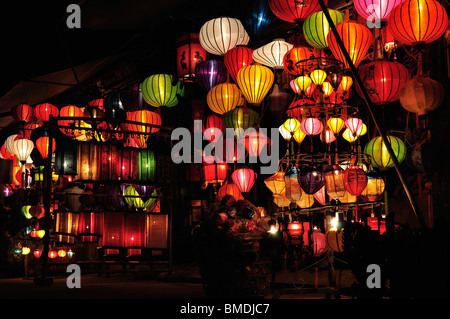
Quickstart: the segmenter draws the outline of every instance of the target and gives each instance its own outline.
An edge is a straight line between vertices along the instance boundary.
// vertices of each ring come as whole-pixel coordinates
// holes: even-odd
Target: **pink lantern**
[[[234,183],[235,184],[236,184],[243,195],[248,194],[255,182],[258,174],[251,169],[247,168],[241,168],[234,171],[231,176]]]
[[[317,135],[321,133],[323,129],[323,126],[320,120],[316,118],[308,118],[301,122],[301,131],[308,135]]]
[[[325,186],[325,184],[320,190],[313,194],[314,198],[322,205],[325,205],[326,203],[327,196]]]
[[[311,237],[313,244],[313,248],[314,256],[318,256],[327,251],[326,236],[325,234],[320,231],[320,229],[314,229],[313,234],[312,232]]]
[[[336,139],[335,135],[334,134],[330,128],[326,128],[323,135],[320,136],[320,139],[326,143],[329,144],[335,141]]]
[[[346,120],[345,121],[345,126],[354,134],[352,135],[356,135],[363,123],[364,122],[360,119],[355,117],[350,117]]]

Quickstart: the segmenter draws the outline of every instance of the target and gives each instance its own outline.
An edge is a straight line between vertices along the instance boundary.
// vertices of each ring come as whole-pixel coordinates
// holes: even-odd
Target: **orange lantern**
[[[48,154],[49,146],[49,141],[50,141],[48,136],[44,136],[39,138],[36,140],[36,146],[43,159],[44,159],[48,158],[49,152]],[[56,148],[56,143],[55,139],[52,138],[52,151],[51,153],[55,152]]]
[[[222,200],[224,196],[229,195],[233,197],[236,201],[244,199],[243,198],[243,197],[238,187],[238,186],[233,183],[228,183],[223,184],[219,190],[217,194],[217,198],[220,202]]]
[[[207,103],[211,110],[216,113],[222,115],[232,110],[239,105],[244,105],[244,101],[241,91],[236,84],[226,83],[222,83],[215,86],[208,91],[207,98]]]
[[[319,57],[321,53],[320,50],[309,47],[311,46],[301,45],[296,45],[288,51],[287,51],[283,58],[283,65],[285,70],[290,74],[295,77],[302,75],[304,73],[309,73],[314,66],[314,64],[311,59]]]
[[[68,128],[70,127],[74,127],[74,128],[79,126],[80,120],[59,120],[57,125],[66,126],[64,127],[60,127],[61,132],[66,135],[70,137],[77,137],[83,135],[83,132],[80,130]],[[59,115],[62,117],[84,117],[84,111],[80,108],[74,105],[69,105],[64,107],[60,109]]]
[[[35,114],[36,118],[44,122],[48,122],[51,114],[54,118],[55,117],[59,115],[59,109],[55,106],[49,103],[43,103],[35,106]]]
[[[13,117],[16,121],[23,122],[28,122],[34,119],[35,115],[33,107],[27,104],[25,104],[21,103],[13,107],[11,112]]]

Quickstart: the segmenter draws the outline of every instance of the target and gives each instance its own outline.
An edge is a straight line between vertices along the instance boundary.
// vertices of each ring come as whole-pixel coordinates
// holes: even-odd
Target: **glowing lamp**
[[[20,138],[20,139],[14,141],[12,145],[12,153],[17,156],[17,159],[23,164],[25,163],[33,150],[34,146],[34,144],[31,140],[27,139]]]
[[[49,250],[48,254],[48,258],[52,259],[56,259],[54,258],[58,257],[58,255],[57,251],[50,249],[52,250]]]
[[[328,46],[327,40],[327,36],[330,31],[330,27],[327,19],[322,10],[312,14],[305,19],[303,26],[303,33],[307,42],[313,47],[319,49],[326,49]],[[336,25],[342,22],[344,18],[344,14],[341,12],[336,10],[328,9],[328,12],[335,26]]]
[[[35,106],[35,115],[37,119],[42,121],[44,122],[48,122],[51,114],[54,118],[55,117],[59,115],[59,109],[55,106],[49,103],[43,103]]]
[[[44,159],[48,158],[49,144],[49,138],[48,136],[44,136],[39,138],[36,140],[36,146],[43,159]],[[55,139],[52,138],[52,149],[51,153],[53,154],[55,152],[56,148],[56,143]]]
[[[244,104],[244,100],[241,91],[236,84],[226,83],[222,83],[215,86],[208,92],[207,97],[207,103],[210,109],[217,114],[222,115],[232,110],[237,106]]]
[[[37,237],[39,238],[43,238],[45,235],[45,230],[41,229],[40,229],[36,231]]]
[[[313,248],[313,253],[316,257],[321,255],[325,252],[327,251],[326,236],[324,233],[322,233],[320,229],[316,228],[314,228],[314,230],[311,235],[312,244]]]
[[[314,63],[311,60],[320,56],[321,52],[318,50],[306,45],[295,45],[293,48],[287,51],[283,58],[283,65],[285,70],[291,75],[295,77],[300,76],[305,73],[309,73],[314,67]]]
[[[249,193],[255,182],[258,174],[251,169],[247,168],[241,168],[234,171],[231,176],[233,181],[238,187],[241,192],[244,196]]]
[[[16,121],[25,123],[30,121],[34,119],[35,118],[35,114],[34,107],[31,107],[33,106],[26,104],[22,103],[13,107],[11,111],[13,117]]]
[[[289,235],[291,244],[295,245],[297,244],[301,244],[302,240],[302,236],[304,232],[303,226],[301,222],[296,221],[294,221],[287,224],[287,231]]]
[[[341,81],[339,85],[339,87],[343,92],[344,94],[349,91],[353,83],[353,81],[352,77],[345,75],[343,77],[342,75]]]
[[[243,67],[251,65],[253,63],[253,59],[252,55],[254,50],[244,45],[239,45],[234,48],[229,50],[225,53],[224,60],[225,65],[232,79],[236,82],[237,76],[238,71]]]
[[[274,69],[283,69],[284,67],[283,63],[283,59],[286,53],[293,48],[293,44],[288,43],[283,39],[274,39],[273,41],[254,50],[252,56],[254,61],[256,62]]]
[[[317,135],[321,133],[323,129],[323,127],[322,123],[319,119],[315,118],[307,118],[301,122],[301,130],[307,135]]]
[[[159,131],[162,123],[161,116],[156,112],[150,111],[145,109],[143,110],[139,110],[131,112],[127,112],[127,120],[134,122],[144,123],[148,125],[132,124],[127,124],[128,128],[133,134],[146,133],[155,133]]]
[[[314,196],[310,194],[305,194],[307,195],[302,196],[302,198],[298,201],[296,203],[299,207],[304,209],[305,208],[309,208],[313,206],[315,201],[314,200]]]
[[[301,123],[300,121],[294,118],[288,118],[282,125],[282,127],[287,131],[292,134],[299,129],[300,129]]]
[[[220,60],[207,60],[200,63],[196,66],[195,71],[196,78],[199,84],[204,90],[208,92],[214,87],[219,84],[226,82],[228,73],[225,64]]]
[[[243,94],[246,100],[249,104],[256,105],[260,105],[262,101],[269,91],[274,81],[274,75],[271,69],[265,66],[261,65],[249,65],[251,66],[244,67],[240,69],[237,75],[237,83]]]
[[[320,136],[320,139],[326,143],[329,144],[335,141],[336,139],[336,138],[333,132],[330,128],[326,128],[324,131],[324,134]]]
[[[356,165],[351,165],[346,169],[344,173],[345,183],[345,188],[350,194],[355,196],[359,196],[366,187],[368,182],[368,179],[364,171]]]
[[[38,249],[36,249],[33,253],[34,257],[37,259],[39,259],[41,257],[42,253],[42,251]]]
[[[136,254],[140,254],[141,252],[139,248],[145,246],[146,236],[145,232],[146,216],[143,214],[128,214],[125,216],[124,231],[124,246],[130,248],[138,248],[136,249],[129,249],[128,251]]]
[[[319,11],[321,7],[317,0],[312,0],[308,1],[302,0],[299,1],[295,0],[269,0],[269,5],[271,9],[275,16],[284,21],[294,23],[298,23],[304,20],[309,16],[315,12]],[[324,4],[327,5],[328,1],[324,0]]]
[[[80,120],[58,120],[58,125],[66,127],[60,127],[61,132],[66,135],[70,137],[75,137],[79,136],[83,134],[80,130],[74,128],[79,126]],[[68,105],[61,108],[59,112],[59,117],[84,117],[84,111],[80,108],[74,105]]]
[[[332,117],[327,120],[327,124],[329,129],[335,134],[339,134],[340,131],[344,128],[345,124],[344,120],[340,119],[342,118]]]
[[[272,192],[273,195],[280,195],[285,193],[285,190],[286,186],[284,177],[285,173],[281,171],[277,171],[276,173],[264,180],[264,183],[268,189]]]
[[[230,50],[238,45],[245,45],[249,42],[250,38],[240,20],[234,18],[224,17],[220,17],[208,21],[201,26],[199,36],[199,40],[201,45],[205,50],[214,55],[223,56]]]
[[[247,129],[256,127],[258,125],[260,118],[260,114],[251,108],[237,107],[231,111],[224,114],[223,117],[224,123],[226,128],[230,128],[234,129],[234,133],[238,141],[244,136],[244,133]]]
[[[384,180],[379,172],[375,170],[367,170],[369,171],[365,171],[365,173],[367,177],[367,185],[361,193],[360,195],[363,200],[368,201],[370,202],[379,200],[383,193],[385,189],[385,184]]]
[[[354,117],[350,117],[345,120],[345,125],[355,136],[363,123],[363,121],[359,118]]]
[[[324,173],[324,177],[326,182],[326,190],[328,195],[333,199],[338,199],[344,197],[346,191],[345,184],[345,171],[338,165],[331,165],[326,169]]]
[[[312,195],[321,189],[325,184],[325,180],[322,171],[318,169],[316,165],[315,164],[301,169],[300,173],[298,176],[299,183],[301,188],[306,194],[310,194]]]
[[[210,184],[216,184],[220,183],[220,184],[224,182],[227,176],[228,166],[225,162],[219,163],[216,162],[214,156],[203,157],[202,172],[202,178],[203,182]]]
[[[306,134],[300,129],[296,130],[293,134],[293,137],[295,141],[299,144],[301,144],[304,139],[306,136]]]
[[[177,86],[173,82],[173,76],[168,74],[154,74],[144,79],[141,85],[141,91],[144,101],[152,106],[157,107],[165,106],[170,107],[174,106],[178,104],[177,91]]]
[[[31,251],[29,247],[24,246],[23,248],[22,246],[22,252],[21,250],[22,255],[28,255],[30,252]]]
[[[313,83],[311,78],[307,75],[303,75],[301,76],[297,76],[299,77],[295,78],[295,83],[300,91],[300,92],[304,92],[310,87],[311,83]]]
[[[236,201],[243,199],[244,199],[239,189],[234,183],[230,183],[226,182],[220,188],[217,194],[217,198],[220,202],[222,200],[224,196],[229,195],[233,197]]]
[[[103,213],[85,212],[81,212],[79,217],[78,226],[78,234],[80,237],[82,242],[95,242],[102,233],[103,231]]]
[[[138,167],[137,177],[139,181],[145,181],[154,182],[156,178],[156,159],[155,152],[150,150],[139,150],[137,157],[137,169]]]
[[[67,253],[64,249],[61,249],[57,251],[57,252],[58,257],[62,257],[61,258],[65,257]]]
[[[315,193],[313,194],[314,198],[319,204],[324,205],[326,204],[327,198],[326,189],[325,184],[322,188]]]
[[[352,133],[350,129],[346,128],[343,133],[342,136],[345,140],[351,143],[356,141],[358,139],[358,135]]]
[[[284,128],[283,125],[280,125],[279,128],[279,132],[286,141],[290,141],[290,140],[292,137],[292,133],[291,133]]]
[[[195,66],[199,63],[205,60],[207,54],[205,50],[200,44],[199,39],[199,35],[196,33],[188,33],[176,39],[177,73],[177,77],[186,79],[187,80],[191,80],[195,75]]]
[[[314,84],[317,86],[321,86],[326,79],[327,78],[327,74],[324,70],[318,69],[314,69],[309,75],[309,76]]]
[[[222,118],[214,114],[209,114],[206,118],[203,123],[203,134],[206,139],[210,142],[215,141],[216,143],[223,134],[225,130],[224,122]]]
[[[266,146],[266,144],[268,148],[270,144],[270,139],[262,132],[253,130],[247,134],[243,135],[245,136],[239,140],[238,139],[238,143],[244,144],[245,147],[250,157],[257,157]]]
[[[300,171],[299,167],[291,166],[286,172],[284,175],[285,187],[285,196],[292,202],[296,202],[301,200],[303,195],[303,192],[300,186],[298,179],[299,173],[300,175]]]
[[[372,166],[378,168],[383,169],[392,167],[394,164],[382,139],[381,136],[378,136],[369,141],[365,146],[364,153],[371,157],[371,162]],[[406,146],[400,138],[393,136],[386,136],[386,137],[391,146],[395,157],[400,164],[406,157],[406,153],[407,151]]]

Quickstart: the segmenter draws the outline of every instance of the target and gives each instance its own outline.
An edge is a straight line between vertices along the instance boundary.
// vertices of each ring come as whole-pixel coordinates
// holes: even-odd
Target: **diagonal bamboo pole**
[[[356,83],[362,92],[366,107],[380,135],[393,162],[396,171],[410,203],[412,209],[422,228],[427,228],[426,224],[416,205],[413,197],[402,174],[399,163],[385,134],[381,129],[375,116],[372,110],[370,99],[359,75],[355,67],[333,22],[326,6],[323,0],[318,0],[322,10],[327,20],[339,46],[342,51],[345,58],[349,65]]]

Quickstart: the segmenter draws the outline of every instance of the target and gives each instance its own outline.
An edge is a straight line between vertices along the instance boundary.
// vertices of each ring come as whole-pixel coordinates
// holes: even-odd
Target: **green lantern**
[[[304,21],[303,28],[303,32],[306,40],[312,47],[320,49],[324,49],[328,47],[327,40],[327,36],[330,30],[330,27],[327,19],[322,10],[317,12],[312,14]],[[328,10],[331,18],[335,25],[342,22],[344,18],[344,13],[335,10],[329,9]]]
[[[150,150],[140,150],[137,157],[138,161],[138,180],[140,181],[144,181],[155,182],[156,166],[155,152]]]
[[[177,93],[179,93],[179,88],[177,84],[173,85],[173,79],[172,75],[164,74],[155,74],[148,77],[142,82],[141,86],[141,90],[142,96],[145,101],[152,106],[157,107],[164,106],[171,107],[177,105],[178,103]]]
[[[132,207],[133,206],[134,206],[135,197],[131,197],[134,196],[138,196],[138,194],[134,187],[131,185],[130,185],[125,188],[124,195],[125,195],[124,199],[127,204]]]
[[[371,140],[366,144],[363,152],[371,157],[371,162],[372,166],[377,168],[384,169],[390,168],[394,165],[392,160],[389,154],[386,146],[380,135]],[[400,138],[393,136],[386,136],[396,157],[398,162],[401,163],[406,157],[407,150],[406,146]]]
[[[32,169],[32,177],[35,183],[36,182],[43,182],[44,178],[44,166],[38,166]]]
[[[237,139],[238,140],[244,135],[245,131],[249,128],[256,127],[259,123],[260,117],[259,113],[249,108],[241,107],[236,107],[236,108],[228,112],[223,115],[224,123],[226,128],[233,128]]]

